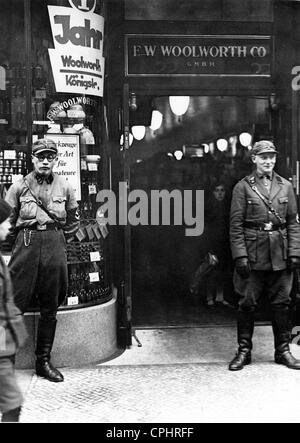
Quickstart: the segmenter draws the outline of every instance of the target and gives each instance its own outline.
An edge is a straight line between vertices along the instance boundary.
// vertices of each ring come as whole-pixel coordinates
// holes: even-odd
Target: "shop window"
[[[273,0],[187,0],[183,2],[179,2],[176,0],[125,0],[125,16],[126,20],[167,20],[190,21],[224,20],[233,21],[251,21],[268,22],[273,21],[273,15],[272,11],[273,5]]]
[[[26,113],[27,109],[26,96],[26,66],[24,37],[25,33],[24,10],[23,4],[17,0],[8,1],[5,10],[1,10],[0,21],[0,25],[2,36],[0,40],[0,185],[1,197],[4,197],[8,186],[12,183],[14,176],[27,173],[27,122]]]
[[[31,169],[31,143],[40,138],[53,139],[57,145],[59,154],[55,172],[67,178],[74,188],[78,200],[80,217],[80,230],[67,245],[69,272],[69,292],[65,302],[66,308],[102,303],[111,298],[108,262],[108,228],[99,222],[97,196],[98,191],[106,187],[104,166],[106,157],[103,124],[104,55],[104,5],[102,0],[31,0],[29,9],[24,10],[24,2],[20,0],[10,0],[0,18],[1,29],[8,38],[0,40],[0,181],[3,196],[13,181],[27,174]]]

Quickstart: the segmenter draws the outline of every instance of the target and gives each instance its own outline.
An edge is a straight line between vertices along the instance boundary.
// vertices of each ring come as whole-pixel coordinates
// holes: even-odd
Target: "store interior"
[[[177,97],[172,101],[168,96],[152,98],[152,112],[149,126],[133,125],[129,156],[131,167],[131,188],[145,191],[151,201],[150,195],[153,190],[180,191],[183,197],[185,190],[192,190],[194,200],[196,190],[204,190],[204,230],[201,236],[186,236],[186,225],[175,225],[172,216],[172,203],[170,225],[151,225],[151,208],[149,205],[149,225],[131,226],[131,249],[133,324],[137,327],[223,325],[235,322],[235,308],[237,303],[232,284],[232,265],[229,245],[225,238],[227,234],[232,189],[236,182],[251,171],[251,147],[257,139],[272,138],[269,97],[205,96]],[[219,254],[225,257],[226,265],[222,272],[203,277],[198,282],[195,290],[191,291],[196,272],[208,252],[217,241],[213,249],[219,249]],[[221,217],[212,211],[215,185],[222,185],[225,190],[224,201],[217,207],[223,212]],[[258,320],[268,320],[268,308],[263,301],[257,313]],[[131,122],[141,122],[133,109]],[[213,291],[213,305],[207,301]],[[133,97],[138,110],[139,97]]]

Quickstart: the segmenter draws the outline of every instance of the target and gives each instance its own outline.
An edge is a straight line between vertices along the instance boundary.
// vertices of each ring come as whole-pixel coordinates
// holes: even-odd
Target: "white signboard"
[[[77,201],[81,200],[81,192],[80,169],[80,156],[79,135],[69,134],[46,134],[45,138],[52,140],[55,142],[58,149],[58,161],[53,170],[54,172],[68,180],[72,186],[74,190]]]
[[[95,9],[84,8],[86,1],[84,1],[75,6],[74,2],[69,2],[73,7],[48,6],[51,25],[55,49],[48,49],[57,92],[91,95],[103,97],[104,71],[103,43],[104,33],[104,18],[92,11]]]

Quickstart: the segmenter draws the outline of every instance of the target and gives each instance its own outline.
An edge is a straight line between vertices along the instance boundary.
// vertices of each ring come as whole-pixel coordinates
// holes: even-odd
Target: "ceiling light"
[[[150,129],[154,131],[159,129],[161,126],[163,118],[163,116],[161,112],[157,110],[154,110],[153,109],[151,122]]]
[[[252,141],[252,137],[251,134],[247,133],[248,132],[244,132],[239,135],[239,140],[242,146],[246,147],[250,146]]]
[[[146,130],[145,126],[139,125],[135,126],[132,126],[131,130],[133,135],[136,140],[142,140],[144,138]]]
[[[224,139],[220,138],[222,139],[218,139],[216,143],[217,144],[217,148],[222,152],[226,151],[226,150],[228,146],[228,141],[225,139]]]
[[[183,157],[183,152],[179,150],[176,150],[174,153],[174,158],[175,156],[176,160],[181,160]]]
[[[169,99],[169,101],[172,112],[178,116],[185,114],[189,106],[190,98],[189,96],[170,96]]]

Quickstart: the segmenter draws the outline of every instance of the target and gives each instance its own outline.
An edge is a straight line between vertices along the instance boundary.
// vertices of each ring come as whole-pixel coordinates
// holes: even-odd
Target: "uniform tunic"
[[[55,317],[58,305],[65,299],[67,291],[68,275],[67,270],[66,241],[65,237],[75,234],[79,226],[79,219],[77,213],[77,204],[72,187],[65,179],[54,173],[48,180],[43,180],[33,172],[26,176],[26,180],[34,195],[41,200],[58,221],[62,229],[57,229],[40,231],[35,229],[35,225],[54,225],[54,221],[39,207],[23,179],[12,185],[7,193],[6,200],[13,208],[13,214],[11,220],[13,228],[17,233],[10,263],[9,265],[14,287],[15,300],[17,305],[22,312],[26,311],[32,300],[33,296],[37,296],[42,316],[50,318]]]
[[[286,261],[289,256],[300,257],[300,226],[298,221],[296,201],[291,183],[274,172],[271,181],[270,190],[265,187],[260,176],[256,172],[237,183],[233,191],[230,222],[230,238],[232,254],[234,260],[241,257],[248,257],[251,269],[251,273],[249,279],[242,279],[235,271],[234,278],[235,291],[241,296],[240,307],[248,307],[255,306],[263,292],[267,292],[271,303],[277,304],[281,303],[286,304],[290,303],[289,295],[292,283],[292,275],[286,271]],[[259,225],[272,222],[275,227],[281,225],[282,229],[270,230],[260,230],[249,227],[250,223]],[[264,196],[279,215],[281,221],[270,211],[251,186],[256,186],[260,193]]]

